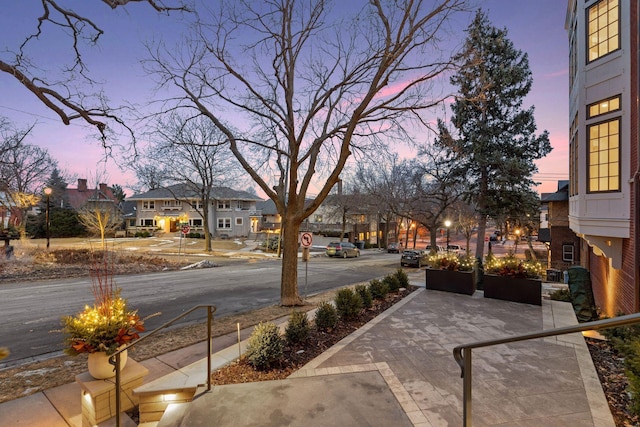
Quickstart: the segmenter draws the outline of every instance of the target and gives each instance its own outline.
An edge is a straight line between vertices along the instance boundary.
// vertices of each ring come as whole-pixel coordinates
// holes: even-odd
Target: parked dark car
[[[406,250],[402,252],[401,261],[401,266],[413,266],[419,268],[427,263],[428,255],[426,252],[419,250]]]
[[[340,257],[344,258],[353,257],[360,257],[360,251],[354,244],[347,242],[332,242],[327,245],[326,250],[326,255],[332,257]]]
[[[387,252],[390,253],[399,253],[401,252],[403,247],[402,244],[398,243],[389,243],[387,247]]]

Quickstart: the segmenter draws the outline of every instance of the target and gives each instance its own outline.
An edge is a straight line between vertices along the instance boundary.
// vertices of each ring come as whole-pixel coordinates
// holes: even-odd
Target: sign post
[[[305,264],[305,290],[304,294],[305,300],[307,297],[307,289],[308,267],[308,263],[310,256],[310,248],[313,242],[313,234],[310,232],[302,232],[300,235],[300,244],[302,248],[302,259]]]
[[[179,247],[179,257],[181,254],[181,245],[183,237],[187,237],[186,236],[190,231],[190,227],[187,223],[187,225],[183,225],[181,228],[180,242]]]

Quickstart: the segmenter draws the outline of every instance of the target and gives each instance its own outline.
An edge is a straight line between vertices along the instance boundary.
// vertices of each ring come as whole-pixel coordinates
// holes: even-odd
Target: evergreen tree
[[[112,192],[115,198],[121,203],[125,200],[126,196],[126,195],[122,187],[118,184],[113,184],[111,187]]]
[[[534,107],[524,110],[521,103],[532,87],[532,76],[529,66],[527,54],[516,49],[508,38],[506,29],[501,30],[492,26],[483,12],[479,10],[467,31],[468,35],[462,50],[454,59],[462,65],[450,79],[451,83],[459,88],[459,94],[452,106],[452,122],[457,130],[457,138],[450,135],[443,139],[443,144],[459,156],[466,172],[469,199],[474,202],[478,212],[478,234],[476,257],[482,258],[487,217],[511,212],[531,198],[533,182],[532,176],[537,170],[534,161],[547,155],[551,150],[547,130],[539,136],[535,135]],[[444,135],[448,132],[444,124],[440,122],[440,130]]]
[[[49,198],[51,208],[63,208],[68,207],[68,202],[66,198],[67,183],[62,176],[58,168],[54,168],[49,178],[45,183],[45,187],[49,188],[52,190]],[[47,202],[43,196],[42,202],[43,204]]]

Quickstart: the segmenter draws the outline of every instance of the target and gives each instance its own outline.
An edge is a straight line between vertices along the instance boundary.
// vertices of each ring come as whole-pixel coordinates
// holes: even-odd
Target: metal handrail
[[[603,329],[634,324],[640,322],[640,313],[636,313],[609,319],[587,322],[579,325],[557,328],[498,339],[481,341],[463,345],[457,346],[453,349],[453,355],[461,370],[461,376],[463,379],[463,423],[464,427],[470,427],[472,414],[471,394],[472,380],[472,349],[533,339],[542,338],[586,331]]]
[[[120,397],[121,382],[120,361],[122,352],[136,345],[157,333],[159,331],[169,326],[198,309],[203,308],[207,308],[207,391],[210,391],[212,382],[211,375],[212,341],[212,324],[213,314],[216,310],[216,307],[212,305],[199,305],[192,308],[171,320],[158,327],[144,336],[118,350],[109,357],[109,363],[114,365],[115,373],[115,383],[116,395],[115,397],[116,427],[120,427],[121,398]]]

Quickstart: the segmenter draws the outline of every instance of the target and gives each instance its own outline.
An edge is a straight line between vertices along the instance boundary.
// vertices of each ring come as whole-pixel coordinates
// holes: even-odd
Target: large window
[[[226,200],[227,201],[221,200],[219,200],[217,204],[217,209],[220,210],[228,210],[231,208],[230,201]]]
[[[220,229],[231,229],[231,218],[218,218],[218,224],[217,228]]]
[[[620,119],[612,120],[592,125],[588,127],[589,148],[588,159],[588,186],[589,192],[607,192],[620,190]]]
[[[607,54],[620,48],[619,30],[619,0],[602,0],[587,9],[588,30],[588,48],[589,62],[593,61]]]
[[[590,104],[587,107],[587,118],[589,119],[595,117],[615,111],[620,111],[621,107],[620,103],[621,99],[620,95],[613,97]]]
[[[145,210],[154,210],[155,208],[155,201],[143,201],[142,204],[142,209]]]

